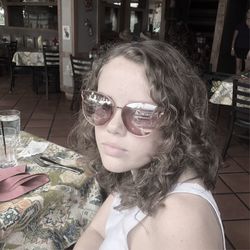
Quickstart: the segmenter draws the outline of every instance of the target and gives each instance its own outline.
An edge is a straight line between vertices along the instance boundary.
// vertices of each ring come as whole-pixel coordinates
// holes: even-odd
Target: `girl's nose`
[[[107,127],[106,127],[108,132],[112,134],[117,134],[121,136],[125,135],[127,131],[122,120],[121,111],[122,111],[121,108],[116,108],[115,112],[113,116],[109,122],[107,123]]]

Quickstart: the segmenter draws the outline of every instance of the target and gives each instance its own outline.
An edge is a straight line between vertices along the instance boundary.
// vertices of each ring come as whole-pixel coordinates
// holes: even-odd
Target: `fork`
[[[84,171],[81,169],[70,166],[65,166],[60,164],[53,161],[49,161],[53,164],[48,164],[43,160],[41,159],[37,156],[31,156],[31,159],[37,164],[42,167],[48,167],[62,169],[67,170],[80,174],[82,174]]]

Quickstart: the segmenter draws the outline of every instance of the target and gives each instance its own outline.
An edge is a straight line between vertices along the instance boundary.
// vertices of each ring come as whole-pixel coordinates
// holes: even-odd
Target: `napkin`
[[[49,179],[47,175],[42,173],[40,174],[31,174],[26,172],[26,166],[15,166],[17,167],[12,167],[8,168],[0,169],[0,202],[8,201],[18,197],[39,187],[49,182]]]
[[[42,142],[34,141],[32,140],[28,145],[28,146],[23,149],[18,155],[19,158],[24,157],[30,157],[30,156],[42,153],[45,151],[49,144],[49,142]]]

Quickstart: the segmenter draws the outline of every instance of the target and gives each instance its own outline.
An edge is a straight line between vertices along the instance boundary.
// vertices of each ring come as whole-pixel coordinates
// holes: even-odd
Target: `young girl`
[[[215,147],[212,142],[211,131],[209,127],[207,108],[207,95],[205,86],[189,64],[175,49],[162,42],[151,40],[137,43],[123,44],[115,48],[93,65],[93,70],[88,78],[86,90],[82,90],[82,113],[75,131],[79,150],[85,155],[87,165],[97,170],[96,176],[101,186],[105,188],[109,195],[90,225],[81,236],[74,249],[99,250],[155,250],[172,249],[176,250],[225,249],[225,242],[222,224],[219,212],[210,190],[214,188],[218,168],[220,161]]]

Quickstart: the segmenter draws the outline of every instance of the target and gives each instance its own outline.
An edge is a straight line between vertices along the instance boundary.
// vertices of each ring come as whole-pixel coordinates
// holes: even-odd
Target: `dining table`
[[[13,56],[12,63],[13,61],[16,65],[17,66],[31,66],[35,67],[44,66],[44,61],[43,52],[41,51],[16,51]]]
[[[211,90],[213,93],[209,100],[209,102],[214,104],[231,106],[232,105],[232,101],[233,83],[234,79],[238,79],[239,81],[248,82],[250,85],[250,71],[245,71],[240,74],[236,75],[233,75],[223,80],[215,81],[213,83]]]
[[[103,201],[103,195],[94,174],[87,166],[83,164],[83,156],[68,148],[63,147],[27,132],[21,131],[17,151],[18,161],[18,165],[26,165],[26,172],[32,174],[44,174],[48,177],[49,181],[43,185],[14,199],[6,201],[0,202],[0,249],[16,249],[29,250],[33,249],[60,250],[68,248],[74,244],[91,221],[101,205]],[[48,162],[44,165],[35,160],[41,156],[56,160],[61,159],[61,161],[76,168],[82,172],[72,171]]]

